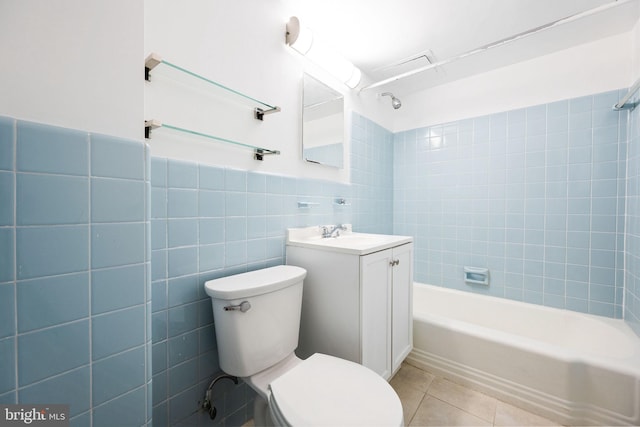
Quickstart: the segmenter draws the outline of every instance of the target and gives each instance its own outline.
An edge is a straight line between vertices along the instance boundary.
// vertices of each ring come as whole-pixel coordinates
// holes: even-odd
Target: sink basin
[[[339,236],[324,238],[322,236],[322,226],[287,229],[287,245],[292,246],[306,247],[314,249],[363,255],[379,251],[412,241],[412,237],[406,236],[387,235],[362,233],[353,232],[350,224],[345,225],[346,230],[340,230]]]

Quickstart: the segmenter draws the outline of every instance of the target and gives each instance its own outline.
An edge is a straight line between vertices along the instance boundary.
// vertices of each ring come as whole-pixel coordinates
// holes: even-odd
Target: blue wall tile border
[[[89,135],[85,132],[18,120],[17,125],[17,156],[16,167],[17,171],[28,172],[54,173],[72,175],[87,176],[89,171]]]
[[[144,165],[145,159],[145,144],[133,143],[129,140],[108,136],[96,134],[91,134],[91,172],[92,176],[128,179],[144,181],[144,169],[139,166]]]
[[[640,109],[636,108],[629,114],[627,152],[628,156],[626,175],[626,187],[628,191],[626,195],[626,219],[624,233],[626,240],[626,250],[624,258],[625,269],[624,274],[624,319],[639,337],[640,334],[640,202]],[[639,103],[640,97],[637,93],[630,101]]]
[[[0,116],[0,170],[15,171],[15,133],[16,121],[7,117]]]

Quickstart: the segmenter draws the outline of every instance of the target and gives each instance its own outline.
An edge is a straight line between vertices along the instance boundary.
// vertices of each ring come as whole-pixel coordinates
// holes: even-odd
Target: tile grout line
[[[628,283],[627,278],[627,263],[628,235],[627,230],[629,203],[629,156],[631,137],[631,111],[627,111],[625,131],[626,131],[625,139],[624,170],[625,168],[624,183],[624,214],[621,219],[622,221],[623,239],[622,246],[622,282],[621,315],[621,319],[626,320],[626,292]],[[620,158],[621,152],[619,144],[621,131],[622,121],[618,115],[617,137],[618,141],[617,161],[620,163]],[[618,234],[620,217],[616,214],[616,234]],[[620,187],[618,184],[617,189],[617,199],[620,199]],[[616,289],[618,288],[616,282]]]
[[[88,198],[87,202],[88,206],[88,247],[87,251],[88,257],[88,299],[89,335],[88,339],[89,345],[89,388],[88,392],[89,396],[89,427],[93,426],[94,408],[93,383],[94,383],[93,372],[93,327],[92,292],[92,254],[91,250],[92,244],[93,213],[91,208],[92,206],[92,170],[91,166],[92,150],[93,146],[90,133],[86,135],[88,148],[87,153],[88,168],[87,172],[88,184]]]
[[[13,278],[13,283],[14,323],[14,336],[13,334],[14,348],[14,402],[18,404],[19,376],[18,345],[18,295],[17,278],[18,274],[17,251],[17,166],[17,148],[18,131],[17,120],[13,118],[12,128],[13,132],[12,139],[13,156],[12,160],[13,174],[13,224],[12,228],[13,234]]]

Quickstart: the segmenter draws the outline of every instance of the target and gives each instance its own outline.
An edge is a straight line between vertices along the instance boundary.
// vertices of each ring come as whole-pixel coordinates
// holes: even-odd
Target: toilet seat
[[[401,403],[396,393],[386,381],[374,372],[358,364],[331,356],[316,353],[270,383],[269,388],[269,407],[273,419],[277,424],[293,426],[324,426],[333,425],[356,426],[403,426],[403,413]]]

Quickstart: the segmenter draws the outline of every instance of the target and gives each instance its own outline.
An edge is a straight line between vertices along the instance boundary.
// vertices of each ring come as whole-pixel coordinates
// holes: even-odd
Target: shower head
[[[382,93],[381,96],[390,96],[392,101],[392,105],[394,109],[398,109],[400,108],[402,104],[400,100],[393,95],[393,94],[389,92],[384,92],[386,93]]]

